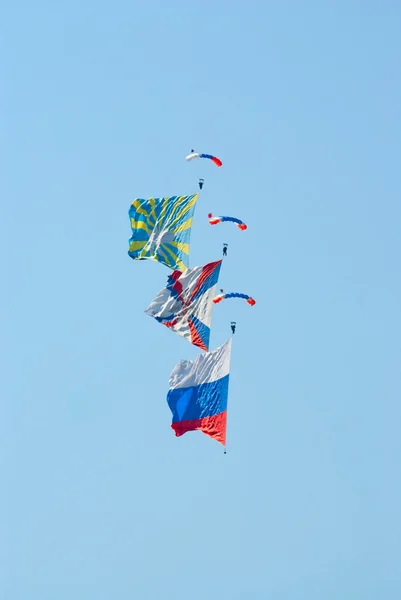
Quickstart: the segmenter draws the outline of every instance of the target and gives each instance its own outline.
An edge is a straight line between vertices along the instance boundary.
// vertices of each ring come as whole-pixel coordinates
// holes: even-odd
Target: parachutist
[[[195,152],[195,150],[193,149],[191,149],[191,154]]]
[[[236,322],[231,322],[231,329],[233,334],[235,334],[236,326]]]
[[[199,186],[200,190],[202,190],[204,183],[204,179],[200,178],[199,181]]]
[[[227,256],[227,252],[228,244],[224,243],[223,246],[223,256]]]
[[[220,288],[220,293],[223,294],[224,294],[224,290]]]

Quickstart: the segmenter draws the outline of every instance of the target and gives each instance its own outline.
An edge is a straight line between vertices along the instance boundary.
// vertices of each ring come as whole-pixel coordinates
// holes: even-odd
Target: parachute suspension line
[[[227,405],[226,413],[227,417],[226,418],[226,433],[227,431],[227,427],[228,415],[228,407]],[[224,448],[224,455],[228,454],[227,453],[227,438]],[[236,324],[236,322],[232,321],[231,324],[231,328],[233,324],[233,322],[235,326]],[[234,329],[233,333],[234,335],[235,327]],[[231,340],[233,336],[232,334],[231,338]],[[233,344],[233,341],[230,343]],[[227,433],[226,434],[226,438],[227,437]],[[231,381],[231,376],[230,379]]]

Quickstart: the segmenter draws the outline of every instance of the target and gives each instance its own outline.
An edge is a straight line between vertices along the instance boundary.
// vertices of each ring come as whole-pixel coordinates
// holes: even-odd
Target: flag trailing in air
[[[225,344],[213,351],[206,354],[201,354],[194,361],[182,360],[175,367],[170,376],[167,400],[173,416],[171,425],[177,437],[189,431],[199,430],[225,445],[226,439],[227,406],[231,350],[231,338]]]
[[[162,289],[146,310],[145,313],[152,317],[194,345],[208,352],[213,308],[213,299],[218,281],[222,260],[191,268],[183,272],[176,270],[168,276],[167,286]]]
[[[128,255],[135,260],[153,260],[158,261],[171,268],[184,271],[189,267],[190,239],[192,221],[198,194],[186,196],[175,196],[168,198],[135,199],[129,209],[129,214],[132,231],[132,235],[129,241]]]

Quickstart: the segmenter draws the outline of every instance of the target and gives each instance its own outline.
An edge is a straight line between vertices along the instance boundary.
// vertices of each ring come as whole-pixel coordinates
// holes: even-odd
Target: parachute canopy
[[[179,196],[160,198],[138,199],[134,200],[129,210],[129,214],[132,231],[132,235],[129,241],[128,255],[135,260],[151,260],[158,261],[174,270],[184,271],[189,267],[190,238],[192,221],[198,194],[187,196]]]
[[[213,302],[216,304],[220,302],[224,299],[237,298],[241,298],[245,299],[250,306],[255,306],[256,302],[253,298],[248,295],[241,293],[226,293],[224,294],[220,294],[216,296],[213,298]]]
[[[208,154],[200,153],[196,153],[192,151],[191,150],[191,154],[189,154],[186,158],[187,161],[189,161],[200,158],[207,159],[211,160],[217,167],[221,167],[223,163],[220,159],[212,155]]]
[[[208,214],[209,222],[211,225],[215,225],[222,222],[231,222],[236,223],[239,229],[243,231],[247,229],[247,225],[244,222],[237,218],[228,216],[217,216],[213,217],[211,212]]]

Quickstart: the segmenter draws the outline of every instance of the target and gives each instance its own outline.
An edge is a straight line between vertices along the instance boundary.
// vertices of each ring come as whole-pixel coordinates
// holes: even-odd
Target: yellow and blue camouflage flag
[[[154,260],[162,263],[174,270],[185,271],[189,266],[190,238],[192,222],[196,203],[198,198],[198,194],[186,196],[175,196],[168,198],[135,199],[129,210],[132,231],[132,235],[129,241],[128,255],[135,260]]]

